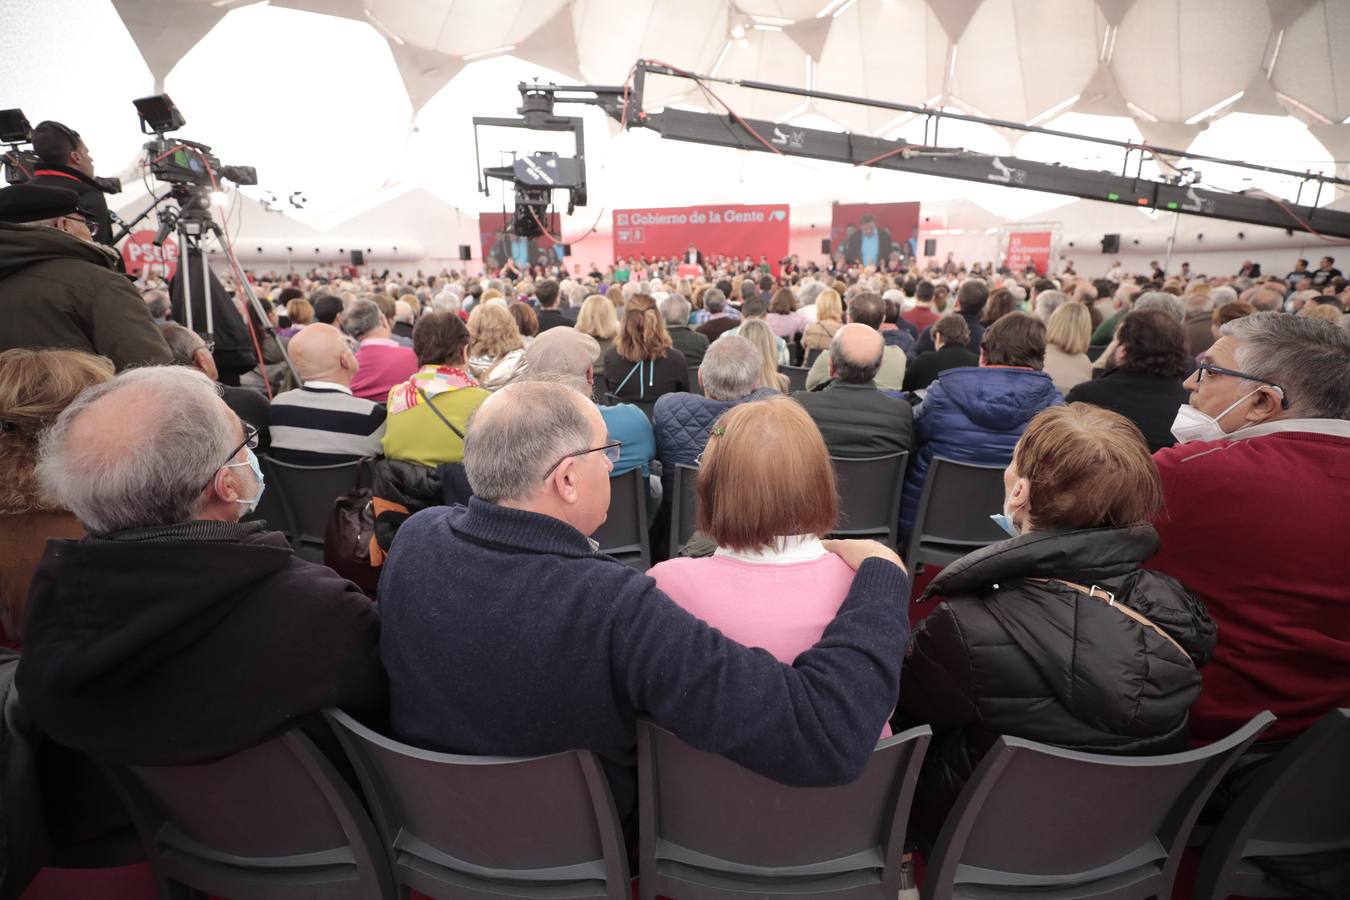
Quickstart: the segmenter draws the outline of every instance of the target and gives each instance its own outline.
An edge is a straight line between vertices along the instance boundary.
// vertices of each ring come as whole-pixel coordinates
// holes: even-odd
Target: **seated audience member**
[[[359,343],[355,354],[358,364],[358,370],[352,379],[350,387],[354,396],[383,403],[386,399],[391,388],[407,380],[418,368],[417,357],[412,349],[401,346],[391,338],[390,324],[374,301],[358,298],[342,317],[342,330]]]
[[[619,331],[619,319],[613,304],[604,296],[597,294],[589,297],[582,303],[575,326],[576,330],[593,338],[599,347],[599,353],[595,362],[595,370],[597,374],[603,374],[604,356],[613,345]]]
[[[708,442],[698,476],[698,531],[715,541],[718,548],[711,557],[673,559],[653,567],[648,573],[671,600],[733,641],[767,650],[780,662],[788,665],[822,638],[848,593],[855,573],[842,559],[828,551],[822,540],[834,528],[840,512],[834,470],[820,433],[800,406],[783,397],[739,406],[722,414]],[[764,446],[776,447],[775,466],[764,466]]]
[[[153,321],[158,325],[172,321],[172,305],[168,291],[161,289],[154,289],[144,293],[143,299]]]
[[[1231,321],[1253,314],[1257,310],[1252,304],[1242,300],[1238,300],[1215,307],[1211,316],[1211,333],[1213,340],[1217,341],[1221,334],[1222,326]]]
[[[386,416],[385,407],[371,400],[355,397],[349,386],[360,365],[339,330],[332,326],[316,322],[308,325],[291,339],[288,350],[293,366],[304,382],[302,387],[278,394],[270,405],[269,420],[272,443],[270,455],[280,462],[309,466],[334,465],[381,455]]]
[[[1130,310],[1134,299],[1140,292],[1139,286],[1130,281],[1119,286],[1113,294],[1109,310],[1104,311],[1110,313],[1094,331],[1090,339],[1090,345],[1107,345],[1112,339],[1121,321]]]
[[[815,320],[809,323],[803,333],[801,342],[809,360],[810,351],[827,351],[835,334],[843,325],[843,305],[839,294],[831,289],[824,289],[816,297],[814,307],[816,314]],[[803,364],[809,364],[806,359]]]
[[[753,296],[742,304],[741,311],[742,320],[735,327],[728,330],[723,334],[739,334],[742,326],[745,322],[756,319],[766,321],[767,309],[766,303]],[[790,361],[790,353],[786,341],[774,334],[775,364],[787,365]]]
[[[283,536],[238,519],[256,507],[264,486],[250,434],[203,374],[179,366],[135,369],[81,393],[42,438],[37,469],[42,491],[86,526],[89,538],[50,543],[33,579],[16,685],[34,722],[58,743],[103,762],[143,765],[177,765],[213,760],[252,746],[337,706],[362,716],[383,709],[387,688],[378,657],[378,612],[354,584],[293,554]]]
[[[415,295],[405,295],[405,298],[401,298],[395,302],[395,314],[392,329],[392,337],[404,346],[411,346],[411,338],[416,316],[415,310],[421,307]]]
[[[653,414],[658,458],[662,466],[663,484],[669,490],[676,464],[695,465],[707,442],[709,433],[716,419],[729,408],[743,403],[772,397],[779,393],[778,388],[762,385],[762,357],[749,341],[738,335],[732,335],[712,343],[698,372],[698,379],[704,395],[685,392],[667,394],[657,401]]]
[[[724,333],[736,327],[739,323],[739,316],[729,309],[726,293],[720,286],[708,289],[703,296],[704,307],[709,317],[696,328],[697,332],[707,337],[710,342],[714,342]]]
[[[980,357],[968,349],[969,327],[964,318],[952,312],[940,317],[932,326],[932,337],[935,348],[920,355],[907,366],[903,386],[905,390],[924,391],[944,371],[955,368],[978,366]]]
[[[1162,477],[1165,506],[1154,522],[1162,538],[1162,551],[1147,564],[1182,581],[1204,601],[1219,628],[1220,642],[1192,717],[1196,739],[1210,742],[1232,732],[1257,712],[1268,708],[1279,717],[1262,740],[1293,737],[1333,708],[1350,706],[1350,598],[1343,529],[1350,500],[1350,332],[1319,320],[1261,312],[1229,322],[1185,384],[1192,397],[1179,411],[1173,431],[1179,443],[1154,455]]]
[[[1098,378],[1081,383],[1067,393],[1066,403],[1084,402],[1109,409],[1130,419],[1142,432],[1151,452],[1172,446],[1175,442],[1171,429],[1179,407],[1187,402],[1187,393],[1181,384],[1189,369],[1183,329],[1172,317],[1158,310],[1133,311],[1123,319],[1114,340],[1116,365],[1102,372]]]
[[[527,348],[539,331],[538,317],[534,310],[528,303],[517,301],[510,304],[508,310],[515,322],[523,344]]]
[[[802,334],[809,323],[807,319],[797,311],[797,301],[791,289],[784,287],[773,293],[765,319],[774,334],[785,341],[790,342],[798,335]]]
[[[387,417],[383,442],[384,455],[390,459],[430,468],[462,460],[465,433],[470,415],[489,395],[468,372],[469,328],[455,315],[448,313],[429,313],[414,328],[414,350],[419,368],[407,381],[392,388],[387,397]],[[495,309],[510,317],[498,307],[479,307],[474,311]]]
[[[76,191],[33,184],[18,184],[0,190],[0,351],[21,347],[81,350],[108,357],[119,371],[136,365],[163,365],[171,363],[171,356],[140,294],[116,268],[116,253],[95,242],[89,226],[99,218],[92,210],[82,208]]]
[[[1005,288],[1000,288],[991,292],[979,316],[979,323],[986,328],[1003,317],[1018,310],[1018,304],[1011,291]]]
[[[509,383],[524,358],[525,345],[515,320],[506,306],[486,301],[474,307],[468,319],[468,371],[487,391],[495,390]]]
[[[311,300],[314,310],[314,321],[340,328],[342,324],[342,316],[344,309],[344,304],[341,298],[330,294],[320,294]]]
[[[1212,312],[1218,301],[1229,302],[1238,299],[1232,289],[1215,288],[1211,290],[1198,291],[1185,295],[1182,299],[1185,309],[1185,316],[1183,326],[1190,355],[1197,356],[1207,350],[1215,340],[1212,334]],[[1226,293],[1216,295],[1221,290]]]
[[[603,523],[609,503],[609,439],[599,410],[582,394],[564,385],[528,382],[509,385],[483,403],[470,425],[464,463],[474,494],[467,507],[430,508],[407,520],[385,566],[381,584],[381,654],[389,674],[393,736],[419,746],[472,754],[533,755],[585,748],[600,754],[621,816],[632,814],[635,803],[636,718],[645,714],[692,744],[785,784],[836,785],[858,777],[895,700],[909,581],[893,554],[872,542],[841,542],[837,549],[857,571],[848,595],[818,644],[799,655],[792,667],[735,643],[670,602],[646,576],[596,551],[587,536]]]
[[[49,538],[79,539],[85,534],[77,518],[40,489],[36,473],[37,451],[40,435],[84,388],[105,382],[113,377],[113,365],[105,358],[70,350],[36,350],[17,348],[0,353],[0,470],[5,473],[0,482],[0,626],[4,627],[0,642],[14,648],[20,643],[30,582]]]
[[[1131,755],[1177,753],[1188,748],[1187,715],[1202,686],[1197,666],[1204,665],[1215,648],[1215,627],[1201,602],[1173,577],[1143,570],[1144,561],[1158,551],[1159,537],[1149,521],[1163,505],[1159,475],[1138,430],[1120,415],[1083,404],[1043,410],[1027,427],[1004,474],[1003,516],[1013,538],[975,551],[941,570],[919,600],[944,599],[915,629],[904,663],[899,725],[931,724],[935,734],[923,771],[914,816],[931,839],[985,751],[998,735],[1012,735],[1079,751]]]
[[[605,354],[604,370],[608,392],[623,400],[653,403],[664,394],[687,391],[689,386],[688,363],[683,354],[675,348],[654,299],[644,294],[636,294],[626,302],[616,345]]]
[[[904,319],[912,324],[920,333],[935,323],[940,315],[932,309],[935,291],[932,283],[926,280],[918,282],[914,287],[913,296],[915,306],[903,313]]]
[[[853,297],[848,306],[848,319],[850,323],[862,324],[880,332],[885,312],[885,303],[876,293],[862,292]],[[907,362],[906,352],[898,346],[886,345],[883,362],[874,379],[880,389],[888,391],[902,390]],[[829,380],[829,354],[821,354],[811,366],[806,379],[806,390],[815,390]]]
[[[572,327],[573,321],[559,307],[562,298],[559,283],[551,279],[545,279],[535,285],[535,297],[539,305],[537,333],[541,334],[553,328],[562,327]]]
[[[902,317],[903,307],[903,292],[893,289],[885,292],[882,296],[884,309],[883,320],[880,330],[886,345],[898,347],[908,355],[913,349],[917,339],[917,329]]]
[[[1004,317],[988,329],[983,336],[978,367],[945,370],[930,386],[924,401],[915,412],[918,450],[911,456],[905,484],[901,518],[902,533],[909,533],[932,459],[937,455],[962,462],[1007,465],[1018,439],[1034,415],[1044,409],[1064,402],[1049,376],[1042,371],[1045,349],[1045,325],[1038,319],[1019,312]]]
[[[1050,319],[1059,308],[1070,302],[1070,298],[1061,291],[1053,289],[1036,292],[1034,304],[1034,315],[1048,325]]]
[[[757,318],[750,318],[743,322],[735,333],[748,340],[760,356],[760,385],[773,388],[780,393],[789,392],[790,384],[787,376],[779,372],[778,354],[776,343],[777,339],[766,322]],[[728,336],[733,336],[729,331]]]
[[[411,349],[411,339],[394,330],[398,323],[398,302],[390,295],[378,290],[372,297],[390,331],[388,338],[398,346]],[[389,290],[398,290],[398,285],[391,285]]]
[[[174,364],[197,369],[214,382],[218,382],[219,377],[210,345],[198,334],[176,323],[166,323],[158,326],[173,356]],[[266,395],[250,388],[221,385],[217,388],[227,406],[258,433],[258,449],[264,453],[269,452],[271,444],[269,424],[269,405]]]
[[[305,327],[314,322],[314,309],[310,302],[301,297],[289,301],[286,305],[287,314],[291,324],[285,328],[279,330],[278,334],[288,342]],[[286,344],[289,350],[289,343]]]
[[[874,380],[884,358],[885,345],[879,333],[864,324],[849,324],[836,333],[829,354],[829,381],[817,391],[798,391],[792,395],[806,410],[819,429],[831,456],[852,458],[877,456],[911,450],[913,443],[913,414],[909,403],[880,392]]]
[[[672,345],[684,355],[687,365],[691,368],[696,368],[701,364],[709,346],[708,338],[690,328],[688,324],[690,316],[690,305],[688,300],[677,294],[669,297],[661,305],[661,310]]]
[[[1091,331],[1091,318],[1087,307],[1081,303],[1071,302],[1060,305],[1051,316],[1046,329],[1046,349],[1044,370],[1052,379],[1057,390],[1065,394],[1075,386],[1091,379],[1093,366],[1086,353]]]
[[[980,278],[970,278],[962,282],[957,292],[957,312],[966,322],[970,331],[970,338],[967,347],[973,352],[980,352],[984,327],[978,320],[988,299],[989,293],[987,284]],[[931,326],[920,335],[913,350],[914,356],[934,349]]]

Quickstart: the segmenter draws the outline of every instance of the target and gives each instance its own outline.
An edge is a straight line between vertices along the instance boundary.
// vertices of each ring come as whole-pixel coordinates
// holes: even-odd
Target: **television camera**
[[[0,157],[4,170],[5,181],[9,184],[20,184],[31,180],[43,162],[31,148],[32,127],[21,108],[0,110],[0,144],[6,144],[10,146]],[[91,181],[105,194],[121,193],[122,188],[120,180],[113,177],[91,177]],[[52,122],[74,140],[78,140],[78,135]]]

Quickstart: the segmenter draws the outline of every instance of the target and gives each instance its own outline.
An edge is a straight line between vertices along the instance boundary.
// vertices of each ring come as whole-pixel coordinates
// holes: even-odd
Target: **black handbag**
[[[353,489],[336,499],[325,528],[324,545],[324,563],[337,573],[358,585],[372,599],[376,596],[380,571],[380,565],[373,560],[371,547],[374,536],[373,490],[362,486],[362,475],[369,458],[358,460],[356,479]]]

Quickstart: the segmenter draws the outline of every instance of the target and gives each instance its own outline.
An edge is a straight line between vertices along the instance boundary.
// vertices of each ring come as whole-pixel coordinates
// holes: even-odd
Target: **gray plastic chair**
[[[748,771],[723,757],[694,749],[650,721],[639,724],[640,898],[650,900],[659,895],[686,900],[742,900],[749,897],[828,897],[837,900],[895,900],[900,887],[900,872],[909,810],[931,731],[926,725],[880,741],[862,775],[852,784],[831,788],[790,788]]]
[[[825,352],[823,348],[818,348],[807,351],[803,363],[804,367],[808,369],[808,370],[813,367],[816,360],[823,352]]]
[[[670,500],[670,515],[667,557],[672,559],[678,557],[696,529],[698,510],[698,500],[696,487],[698,468],[684,464],[675,464],[672,483],[672,496]]]
[[[777,366],[779,373],[787,376],[789,384],[789,391],[802,391],[806,390],[806,382],[807,376],[810,370],[806,367],[783,365]]]
[[[933,458],[923,487],[905,557],[906,562],[912,566],[923,563],[945,566],[981,547],[1007,539],[1008,535],[989,518],[1000,511],[1004,502],[1003,466],[966,463],[939,456]]]
[[[1170,897],[1182,852],[1201,809],[1232,764],[1276,718],[1264,711],[1235,733],[1209,746],[1171,755],[1148,757],[1120,757],[1075,752],[1004,735],[995,742],[958,798],[928,858],[922,900],[961,898],[1036,900],[1141,899]]]
[[[1233,895],[1268,897],[1295,895],[1268,881],[1252,858],[1288,857],[1350,848],[1350,709],[1338,709],[1327,715],[1262,767],[1215,826],[1201,857],[1192,896],[1195,900],[1218,900]]]
[[[407,746],[370,730],[339,710],[327,710],[328,717],[357,772],[393,865],[394,877],[405,897],[413,889],[432,897],[459,900],[499,900],[503,898],[597,898],[629,900],[630,882],[622,831],[604,773],[592,752],[573,751],[535,758],[478,757],[432,752]]]
[[[306,735],[296,730],[216,762],[197,765],[161,767],[109,767],[107,771],[121,795],[145,845],[161,898],[191,897],[196,891],[237,900],[275,900],[318,897],[357,900],[397,897],[391,871],[374,826],[352,789]]]
[[[281,491],[275,487],[265,490],[256,509],[240,520],[244,522],[263,521],[270,530],[282,533],[294,545],[293,527],[289,513],[282,499]],[[271,459],[264,455],[259,455],[260,465],[269,484],[273,484],[276,477],[271,467]]]
[[[841,538],[872,538],[881,540],[898,551],[898,523],[908,452],[900,452],[881,456],[864,458],[849,458],[831,457],[836,474],[840,499],[840,519],[830,536]]]
[[[643,572],[652,565],[648,529],[645,485],[641,470],[636,469],[622,475],[610,479],[611,499],[606,520],[590,537],[600,545],[599,550]]]
[[[297,555],[312,562],[323,563],[324,535],[336,498],[352,491],[358,484],[370,485],[372,481],[368,460],[321,466],[303,466],[269,459],[264,464],[269,487],[263,498],[273,491],[278,493],[289,522],[289,537]]]

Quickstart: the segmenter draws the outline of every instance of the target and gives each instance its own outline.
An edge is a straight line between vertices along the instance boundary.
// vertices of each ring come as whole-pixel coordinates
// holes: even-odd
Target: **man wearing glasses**
[[[1226,735],[1264,708],[1280,717],[1262,740],[1293,737],[1331,709],[1350,705],[1350,558],[1345,547],[1350,499],[1350,332],[1321,320],[1263,311],[1228,323],[1184,385],[1191,393],[1189,404],[1180,408],[1172,432],[1181,443],[1154,454],[1163,480],[1165,511],[1155,523],[1162,550],[1147,564],[1178,579],[1204,602],[1220,633],[1217,651],[1203,671],[1203,690],[1191,713],[1192,736],[1207,742]]]
[[[171,364],[172,356],[139,295],[130,282],[116,271],[117,253],[92,241],[94,232],[100,228],[96,212],[86,208],[75,191],[24,183],[0,190],[0,351],[16,347],[47,347],[83,350],[108,357],[119,371],[134,365]]]

